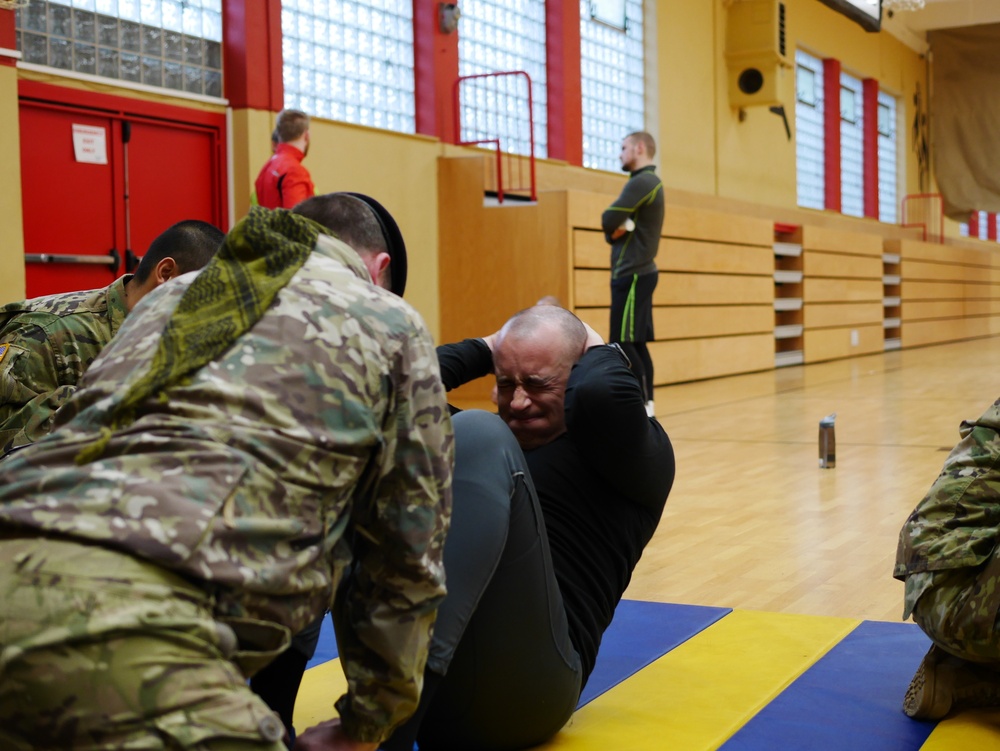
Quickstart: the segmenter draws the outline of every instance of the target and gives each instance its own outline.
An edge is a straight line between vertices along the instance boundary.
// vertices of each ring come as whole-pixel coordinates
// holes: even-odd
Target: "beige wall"
[[[764,107],[747,107],[742,115],[728,103],[725,37],[728,0],[715,0],[693,3],[688,0],[663,0],[658,4],[656,34],[659,68],[659,167],[667,187],[724,198],[750,200],[765,205],[789,208],[796,206],[795,141],[787,139],[781,119]],[[786,49],[791,62],[798,46],[818,56],[839,58],[844,71],[861,78],[876,78],[885,89],[896,95],[904,111],[903,123],[911,123],[913,94],[917,83],[927,93],[925,59],[886,33],[873,34],[815,0],[786,0]],[[782,72],[779,84],[793,135],[795,122],[795,90],[794,67]],[[909,128],[900,133],[907,141],[900,155],[905,162],[906,193],[918,192],[916,159],[909,145]]]
[[[17,105],[17,83],[16,68],[9,66],[0,66],[0,152],[6,156],[0,161],[0,184],[5,186],[0,192],[0,303],[12,300],[23,299],[25,292],[25,276],[20,183],[20,148]]]
[[[317,194],[339,191],[359,192],[372,196],[387,208],[400,226],[408,250],[408,274],[406,298],[420,313],[436,338],[441,324],[438,300],[437,160],[441,147],[436,139],[394,133],[315,118],[311,119],[309,152],[303,164],[309,169]],[[257,174],[270,155],[270,137],[277,113],[251,110],[237,110],[232,113],[234,222],[246,214]]]
[[[311,125],[310,151],[305,163],[309,168],[317,193],[352,191],[370,195],[386,207],[400,226],[408,250],[408,276],[406,298],[422,315],[436,337],[439,331],[437,158],[442,148],[436,139],[390,133],[369,128],[347,125],[314,118]]]
[[[656,21],[659,93],[658,163],[665,186],[715,195],[717,172],[715,125],[717,104],[713,92],[716,85],[716,55],[715,20],[719,13],[716,0],[693,2],[689,0],[661,0],[658,4]]]

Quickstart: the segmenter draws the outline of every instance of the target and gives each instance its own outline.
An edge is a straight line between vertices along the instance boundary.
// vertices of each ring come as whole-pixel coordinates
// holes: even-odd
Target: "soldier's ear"
[[[174,258],[168,256],[162,259],[157,264],[154,270],[153,276],[157,286],[175,277],[180,275],[180,270],[178,265]]]

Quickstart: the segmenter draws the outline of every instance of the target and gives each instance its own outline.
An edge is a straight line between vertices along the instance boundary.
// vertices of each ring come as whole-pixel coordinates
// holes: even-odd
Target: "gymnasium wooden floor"
[[[903,586],[891,577],[899,529],[941,470],[948,451],[957,443],[959,421],[980,416],[999,395],[1000,339],[989,338],[660,388],[656,393],[656,411],[673,442],[677,459],[677,477],[660,526],[635,572],[626,598],[778,612],[895,621],[901,617]],[[818,422],[823,416],[836,411],[836,468],[818,468]]]

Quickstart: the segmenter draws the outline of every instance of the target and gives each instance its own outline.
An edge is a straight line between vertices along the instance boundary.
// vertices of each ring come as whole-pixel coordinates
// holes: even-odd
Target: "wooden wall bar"
[[[1000,252],[989,248],[961,248],[911,240],[886,240],[886,251],[900,255],[901,338],[904,348],[1000,334]]]
[[[801,246],[801,256],[779,257],[773,221],[763,218],[668,203],[657,263],[660,275],[654,298],[655,340],[650,346],[657,386],[771,369],[785,363],[775,357],[789,346],[802,351],[800,360],[808,363],[876,353],[891,345],[909,347],[1000,334],[1000,248],[944,245],[886,237],[884,232],[836,228],[826,221],[782,233],[781,239]],[[482,157],[442,157],[439,161],[441,332],[445,342],[493,332],[513,313],[551,294],[603,335],[608,336],[610,297],[610,250],[600,229],[600,216],[616,195],[575,189],[544,189],[534,205],[509,201],[499,207],[484,199]],[[485,380],[453,396],[467,401],[488,400],[491,385]],[[801,310],[776,314],[778,296],[801,298]],[[775,338],[788,318],[801,326],[794,339],[782,341]],[[802,274],[788,280],[788,268]]]
[[[884,347],[883,318],[883,283],[882,238],[876,235],[818,227],[807,226],[800,229],[803,254],[803,293],[804,359],[806,363],[880,352]]]
[[[656,339],[650,346],[656,386],[773,368],[773,228],[765,220],[685,207],[667,206],[657,265],[661,275],[653,298]],[[615,197],[571,190],[567,198],[574,261],[572,307],[577,314],[607,338],[610,314],[610,249],[600,229],[600,215]]]

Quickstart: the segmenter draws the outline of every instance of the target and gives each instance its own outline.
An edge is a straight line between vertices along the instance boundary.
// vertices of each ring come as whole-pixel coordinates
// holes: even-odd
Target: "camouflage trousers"
[[[916,598],[912,613],[913,619],[935,643],[947,652],[963,659],[981,663],[1000,663],[1000,624],[996,621],[1000,608],[1000,548],[982,566],[916,573],[906,578],[907,598]]]
[[[59,539],[0,539],[0,750],[17,751],[52,749],[82,751],[195,749],[199,751],[284,751],[283,729],[276,715],[250,691],[244,675],[229,657],[238,649],[234,631],[213,618],[208,597],[201,589],[161,568],[108,549]]]

